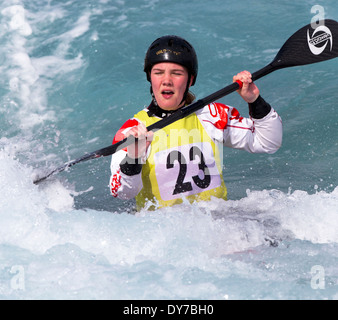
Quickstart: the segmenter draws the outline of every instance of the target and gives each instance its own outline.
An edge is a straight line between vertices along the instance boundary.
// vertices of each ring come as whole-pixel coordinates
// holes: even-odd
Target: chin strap
[[[158,106],[155,96],[153,92],[152,85],[150,87],[150,91],[152,99],[152,103],[153,102],[155,106]]]

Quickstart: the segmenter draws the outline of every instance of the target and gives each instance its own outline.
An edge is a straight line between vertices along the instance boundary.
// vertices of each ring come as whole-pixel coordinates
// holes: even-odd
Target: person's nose
[[[162,84],[164,85],[171,86],[172,84],[172,78],[170,73],[169,72],[165,72],[164,75]]]

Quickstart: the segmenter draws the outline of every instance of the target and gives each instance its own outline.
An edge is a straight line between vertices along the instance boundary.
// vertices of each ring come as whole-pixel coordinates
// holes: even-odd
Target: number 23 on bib
[[[139,195],[145,200],[147,197],[149,201],[155,196],[160,207],[167,206],[182,202],[182,198],[185,197],[191,202],[195,201],[208,200],[213,196],[226,199],[227,192],[222,175],[222,168],[217,146],[210,138],[210,141],[204,142],[196,142],[156,151],[149,159],[152,163],[149,167],[150,169],[143,178],[144,186],[148,186]],[[152,194],[146,195],[144,191],[152,189]]]

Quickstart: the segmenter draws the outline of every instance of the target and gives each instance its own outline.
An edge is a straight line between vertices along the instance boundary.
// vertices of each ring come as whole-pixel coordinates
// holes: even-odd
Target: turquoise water
[[[116,130],[130,117],[150,101],[149,85],[142,70],[144,54],[148,46],[156,37],[166,34],[177,34],[188,39],[195,46],[200,62],[198,80],[192,91],[201,98],[231,83],[234,74],[244,69],[254,72],[269,63],[289,36],[310,22],[314,14],[310,11],[317,1],[259,1],[253,2],[197,1],[80,1],[4,0],[0,5],[0,154],[0,299],[338,299],[338,229],[337,116],[336,103],[338,96],[337,60],[277,71],[257,81],[262,96],[274,106],[283,119],[284,133],[282,149],[272,155],[254,155],[230,149],[224,149],[224,175],[229,193],[229,201],[214,200],[210,203],[186,204],[149,213],[144,211],[134,214],[134,201],[122,201],[111,197],[109,193],[110,157],[102,158],[79,164],[38,186],[32,184],[33,178],[84,154],[110,145]],[[247,107],[235,93],[220,101],[237,107],[243,116],[248,116]],[[321,1],[327,18],[338,20],[338,8],[335,0]]]

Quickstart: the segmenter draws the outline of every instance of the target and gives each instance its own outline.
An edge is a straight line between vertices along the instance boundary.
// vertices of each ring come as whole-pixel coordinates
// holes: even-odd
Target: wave
[[[54,245],[67,242],[73,242],[86,249],[88,244],[95,252],[103,248],[99,245],[95,249],[95,244],[102,244],[104,238],[108,247],[119,247],[130,259],[147,248],[143,255],[152,254],[157,257],[155,246],[160,250],[180,239],[204,250],[207,255],[218,255],[245,250],[267,243],[272,245],[289,238],[294,239],[307,240],[313,243],[338,243],[336,210],[338,201],[338,186],[330,193],[322,191],[312,194],[299,190],[287,193],[276,190],[248,191],[244,199],[226,201],[216,198],[211,201],[192,204],[185,203],[174,207],[158,209],[154,212],[143,211],[133,214],[126,212],[105,212],[84,209],[78,210],[74,208],[74,199],[79,193],[70,186],[64,185],[56,178],[39,186],[32,184],[34,172],[33,168],[21,163],[2,148],[0,154],[1,197],[0,208],[2,222],[1,227],[1,243],[11,243],[40,253]],[[124,246],[130,242],[128,251]],[[93,230],[93,226],[101,231]],[[90,187],[86,192],[90,193]]]
[[[51,179],[38,186],[33,184],[34,168],[21,163],[2,148],[0,152],[0,274],[4,283],[9,283],[20,270],[25,274],[25,290],[14,290],[12,286],[0,284],[0,298],[57,299],[98,299],[102,298],[117,299],[157,299],[166,298],[221,299],[225,296],[235,298],[290,298],[291,291],[295,299],[301,297],[313,298],[314,290],[298,292],[294,287],[312,266],[332,265],[337,245],[337,220],[338,186],[330,194],[323,191],[313,194],[298,190],[287,193],[276,190],[247,191],[247,196],[242,199],[225,201],[220,199],[192,204],[187,203],[150,212],[145,210],[139,212],[121,211],[104,211],[74,208],[74,199],[80,193],[56,179]],[[278,292],[264,292],[266,277],[278,287]],[[287,274],[281,266],[286,265],[293,270],[293,275]],[[326,272],[333,280],[336,276],[329,267]],[[243,293],[238,287],[248,287]],[[326,292],[331,299],[335,294]],[[91,188],[82,192],[90,194]],[[256,284],[253,290],[251,279]]]

